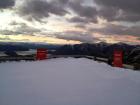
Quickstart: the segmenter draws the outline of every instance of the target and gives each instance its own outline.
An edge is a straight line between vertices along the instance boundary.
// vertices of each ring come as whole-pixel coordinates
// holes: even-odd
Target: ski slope
[[[140,105],[140,72],[126,69],[116,68],[111,67],[107,64],[95,62],[95,61],[83,58],[76,59],[74,58],[60,58],[56,59],[52,59],[43,61],[27,62],[24,61],[20,62],[12,62],[0,63],[0,105]]]

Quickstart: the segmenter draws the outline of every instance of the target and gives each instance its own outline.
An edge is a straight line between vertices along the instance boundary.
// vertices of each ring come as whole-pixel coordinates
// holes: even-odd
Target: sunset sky
[[[140,0],[0,0],[0,42],[34,42],[38,43],[59,44],[67,44],[88,43],[104,42],[113,43],[122,42],[132,44],[140,44]]]

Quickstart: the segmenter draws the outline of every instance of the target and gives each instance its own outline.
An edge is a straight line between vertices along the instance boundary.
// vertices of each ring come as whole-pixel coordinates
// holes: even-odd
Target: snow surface
[[[29,62],[9,62],[0,64],[0,105],[140,105],[140,72],[124,69],[111,67],[106,64],[97,62],[83,58],[78,59],[72,58],[61,58],[57,59],[52,59],[43,61]]]

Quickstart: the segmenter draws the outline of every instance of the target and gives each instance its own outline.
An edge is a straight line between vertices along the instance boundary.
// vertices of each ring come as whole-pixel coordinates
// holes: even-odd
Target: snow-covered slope
[[[1,63],[0,66],[0,105],[140,105],[140,72],[125,69],[115,68],[111,67],[106,64],[102,63],[98,63],[94,61],[82,58],[78,59],[70,58],[67,59],[63,58],[53,59],[44,61],[28,62],[24,62]]]

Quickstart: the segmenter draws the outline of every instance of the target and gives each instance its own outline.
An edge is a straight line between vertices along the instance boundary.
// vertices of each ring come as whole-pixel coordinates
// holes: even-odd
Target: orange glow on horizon
[[[79,44],[82,42],[78,41],[68,40],[62,39],[51,37],[42,36],[38,36],[24,35],[9,35],[11,36],[4,35],[0,35],[0,41],[5,42],[11,41],[12,42],[36,42],[41,43],[56,44]]]
[[[4,35],[0,35],[0,41],[3,42],[32,42],[41,43],[56,44],[78,44],[82,43],[82,42],[74,40],[69,40],[61,39],[54,37],[40,36],[24,35],[8,35],[10,36]],[[96,33],[97,34],[93,34],[92,36],[99,39],[100,40],[96,42],[100,42],[104,41],[102,42],[113,43],[123,42],[126,43],[133,44],[137,43],[135,44],[140,44],[140,40],[137,38],[139,37],[127,35],[122,35],[121,37],[118,35],[111,36],[107,35],[103,35]],[[93,41],[94,43],[94,40]]]

